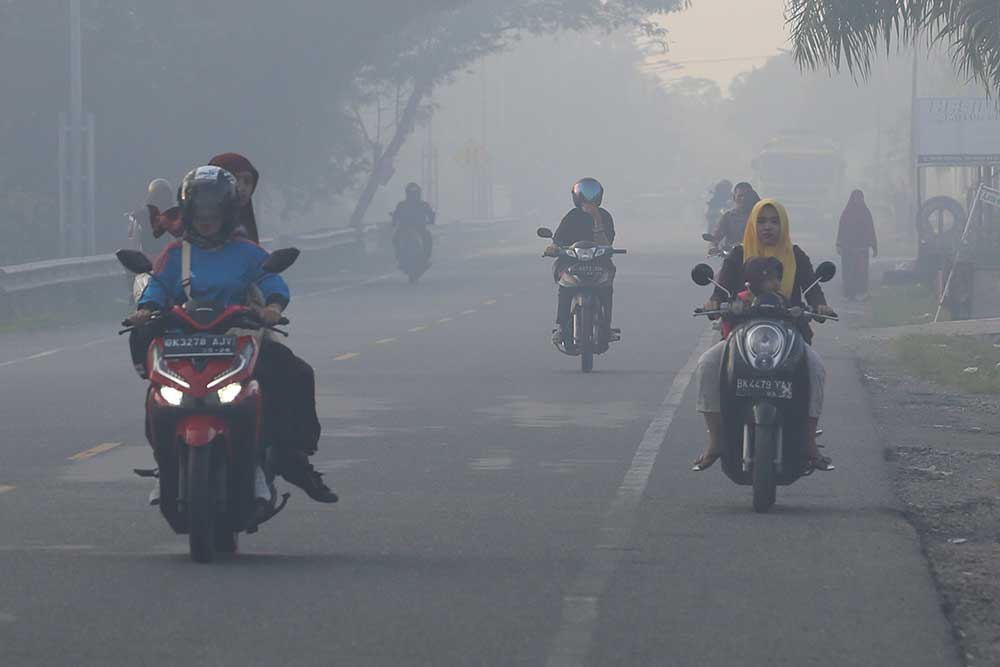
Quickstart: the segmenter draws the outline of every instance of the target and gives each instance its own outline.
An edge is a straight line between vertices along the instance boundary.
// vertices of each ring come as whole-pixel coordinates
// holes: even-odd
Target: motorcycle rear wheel
[[[777,430],[775,426],[769,425],[756,425],[754,431],[754,452],[752,478],[753,484],[753,508],[756,513],[763,513],[769,511],[776,501],[776,480],[775,461],[777,442]]]

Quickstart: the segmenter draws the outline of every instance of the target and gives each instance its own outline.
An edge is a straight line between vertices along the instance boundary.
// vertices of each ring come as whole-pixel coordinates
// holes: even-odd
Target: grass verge
[[[906,369],[911,374],[940,384],[957,388],[969,393],[1000,393],[1000,348],[996,347],[990,339],[970,336],[909,336],[901,338],[894,343],[898,357]]]
[[[928,322],[932,320],[937,308],[937,296],[920,286],[908,285],[904,286],[881,286],[871,291],[871,327],[887,327]],[[945,310],[943,317],[947,315]]]

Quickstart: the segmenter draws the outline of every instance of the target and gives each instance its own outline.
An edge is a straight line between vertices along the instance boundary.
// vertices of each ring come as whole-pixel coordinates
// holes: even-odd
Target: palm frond
[[[870,73],[873,60],[882,50],[890,51],[894,43],[899,45],[911,42],[920,35],[949,45],[961,72],[985,85],[988,90],[1000,90],[1000,0],[786,0],[786,20],[790,26],[795,60],[801,67],[815,69],[824,66],[833,69],[846,68],[860,78],[866,78]]]

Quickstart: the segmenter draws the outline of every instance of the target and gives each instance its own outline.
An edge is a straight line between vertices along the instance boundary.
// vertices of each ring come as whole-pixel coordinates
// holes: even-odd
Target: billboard
[[[995,100],[984,98],[921,98],[914,101],[914,138],[918,166],[965,166],[1000,165],[1000,111]]]

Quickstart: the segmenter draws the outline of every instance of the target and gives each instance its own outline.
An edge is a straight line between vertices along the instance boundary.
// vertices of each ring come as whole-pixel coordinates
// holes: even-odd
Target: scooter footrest
[[[144,478],[159,478],[159,471],[157,467],[152,469],[134,469],[133,472],[138,476]]]

